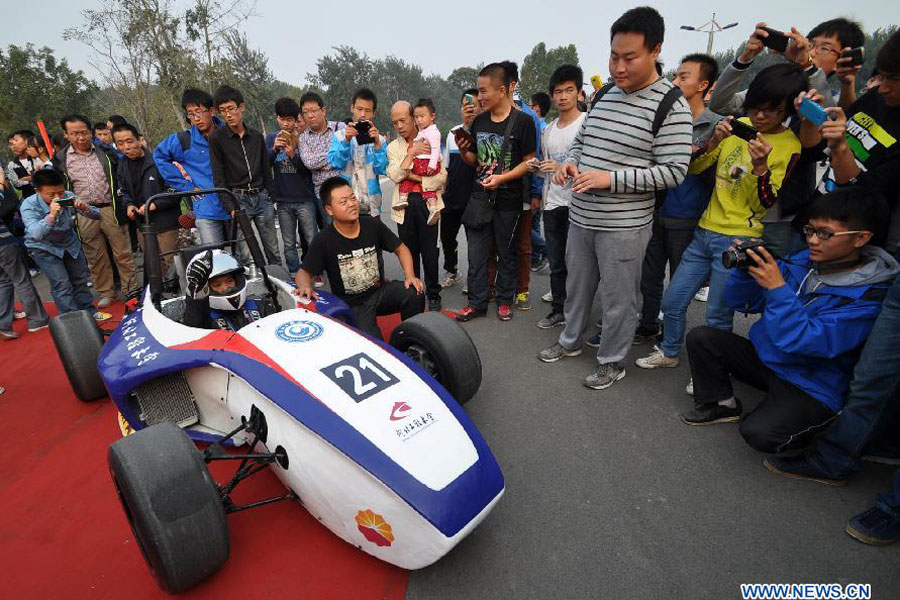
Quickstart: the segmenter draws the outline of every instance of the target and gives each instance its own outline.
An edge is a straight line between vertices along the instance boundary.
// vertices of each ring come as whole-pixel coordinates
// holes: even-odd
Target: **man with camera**
[[[354,93],[350,107],[353,119],[344,130],[335,131],[328,153],[328,160],[335,169],[341,170],[341,174],[350,184],[359,203],[360,214],[378,217],[382,200],[379,176],[385,175],[388,162],[385,139],[378,130],[374,122],[375,113],[377,109],[377,98],[374,92],[367,88],[361,88]]]
[[[767,393],[764,399],[744,417],[739,430],[747,443],[761,452],[777,453],[808,444],[816,433],[829,424],[842,407],[859,350],[868,337],[892,280],[900,271],[900,264],[882,249],[867,245],[888,220],[885,200],[863,188],[843,188],[819,198],[811,208],[809,222],[803,229],[809,249],[792,256],[789,260],[777,260],[761,245],[745,242],[729,249],[723,256],[723,261],[734,266],[726,290],[726,300],[734,310],[761,313],[761,319],[750,328],[749,339],[712,327],[697,327],[686,338],[693,380],[695,408],[681,415],[688,426],[741,421],[742,406],[733,393],[732,376]]]

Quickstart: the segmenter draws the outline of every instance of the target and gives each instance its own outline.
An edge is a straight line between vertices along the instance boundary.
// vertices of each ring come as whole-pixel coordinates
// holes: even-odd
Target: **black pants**
[[[425,307],[425,298],[416,291],[414,287],[406,288],[404,282],[398,281],[387,281],[364,301],[351,306],[355,319],[357,328],[380,340],[383,339],[376,321],[377,316],[393,314],[399,312],[403,320],[422,313]]]
[[[548,210],[543,211],[545,243],[545,252],[549,262],[550,272],[550,285],[552,296],[552,313],[563,313],[566,296],[566,285],[567,271],[565,257],[569,223],[569,209],[566,205]]]
[[[397,227],[400,240],[406,245],[412,256],[415,275],[420,277],[420,266],[424,273],[423,279],[426,289],[426,296],[430,299],[439,299],[441,290],[440,282],[438,276],[439,251],[438,246],[438,225],[427,226],[428,209],[420,193],[409,193],[408,198],[408,205],[403,223]]]
[[[698,407],[733,397],[732,376],[758,389],[766,391],[766,396],[753,411],[745,415],[740,426],[740,433],[748,444],[761,452],[778,453],[808,445],[814,436],[828,425],[835,416],[825,405],[791,383],[781,379],[761,361],[751,341],[730,332],[701,325],[687,335],[687,346],[694,386],[694,399]]]
[[[652,228],[652,235],[643,260],[640,286],[643,302],[640,324],[643,328],[650,329],[658,327],[659,323],[658,319],[664,288],[666,268],[668,263],[670,280],[674,275],[683,254],[693,239],[694,229],[667,229],[660,222],[658,216],[654,220]]]
[[[489,297],[488,272],[488,258],[495,247],[498,253],[497,298],[498,305],[512,305],[517,283],[517,266],[518,254],[515,237],[516,227],[521,211],[499,211],[495,210],[491,222],[477,229],[466,227],[469,266],[467,275],[469,306],[478,311],[483,311],[487,309]]]
[[[443,249],[444,257],[443,267],[446,272],[451,273],[458,273],[458,235],[461,228],[461,222],[462,212],[446,208],[441,213],[440,223],[439,221],[441,245]]]

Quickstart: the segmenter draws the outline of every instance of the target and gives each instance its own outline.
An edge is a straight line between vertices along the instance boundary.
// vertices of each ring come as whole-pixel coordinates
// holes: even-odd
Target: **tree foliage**
[[[519,90],[521,98],[527,100],[533,94],[540,91],[546,92],[550,77],[555,69],[564,64],[579,65],[577,49],[573,43],[566,46],[561,46],[547,50],[545,42],[539,42],[523,60],[520,69],[520,75]]]
[[[65,59],[57,60],[52,49],[45,47],[37,49],[30,43],[23,47],[10,45],[4,50],[0,47],[0,72],[4,73],[0,80],[0,131],[9,132],[19,129],[29,129],[36,131],[35,120],[41,117],[49,128],[68,112],[89,112],[94,100],[93,95],[97,88],[81,71],[72,71]]]

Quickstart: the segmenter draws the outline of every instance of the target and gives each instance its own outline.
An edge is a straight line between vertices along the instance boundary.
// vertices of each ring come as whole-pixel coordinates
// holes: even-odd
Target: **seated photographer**
[[[378,339],[383,338],[375,320],[377,316],[399,312],[403,320],[425,311],[424,283],[415,276],[412,255],[408,249],[391,230],[377,218],[360,215],[360,205],[349,182],[341,177],[332,177],[321,185],[321,196],[327,215],[333,219],[313,240],[295,279],[297,286],[294,294],[312,301],[318,298],[313,285],[313,277],[326,271],[332,292],[346,302],[353,310],[357,328]],[[385,281],[382,250],[396,253],[405,277],[404,281]]]
[[[841,409],[858,352],[871,330],[891,282],[900,270],[898,262],[880,248],[866,245],[888,220],[885,200],[863,188],[844,188],[821,197],[813,205],[804,232],[809,248],[786,260],[776,260],[763,246],[744,243],[729,250],[738,267],[732,270],[725,296],[732,309],[748,312],[761,312],[761,319],[750,328],[749,340],[730,332],[708,327],[697,327],[686,338],[693,379],[695,408],[681,416],[688,426],[740,421],[743,407],[733,393],[731,376],[768,393],[758,406],[744,417],[739,430],[746,441],[759,451],[776,453],[806,445]]]
[[[275,307],[268,298],[248,297],[248,289],[243,266],[233,257],[220,251],[207,250],[191,259],[186,269],[187,288],[185,295],[185,309],[182,322],[186,325],[199,328],[213,329],[217,328],[235,331],[250,323],[275,312]]]

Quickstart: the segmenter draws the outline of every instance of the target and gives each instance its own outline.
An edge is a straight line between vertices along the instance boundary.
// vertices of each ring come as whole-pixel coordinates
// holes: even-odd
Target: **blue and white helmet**
[[[213,256],[213,264],[209,279],[210,280],[223,275],[232,275],[235,281],[235,286],[221,292],[216,292],[210,286],[209,293],[209,304],[211,309],[230,311],[238,310],[243,305],[247,298],[247,284],[245,276],[245,268],[233,257],[220,251],[214,251]]]

